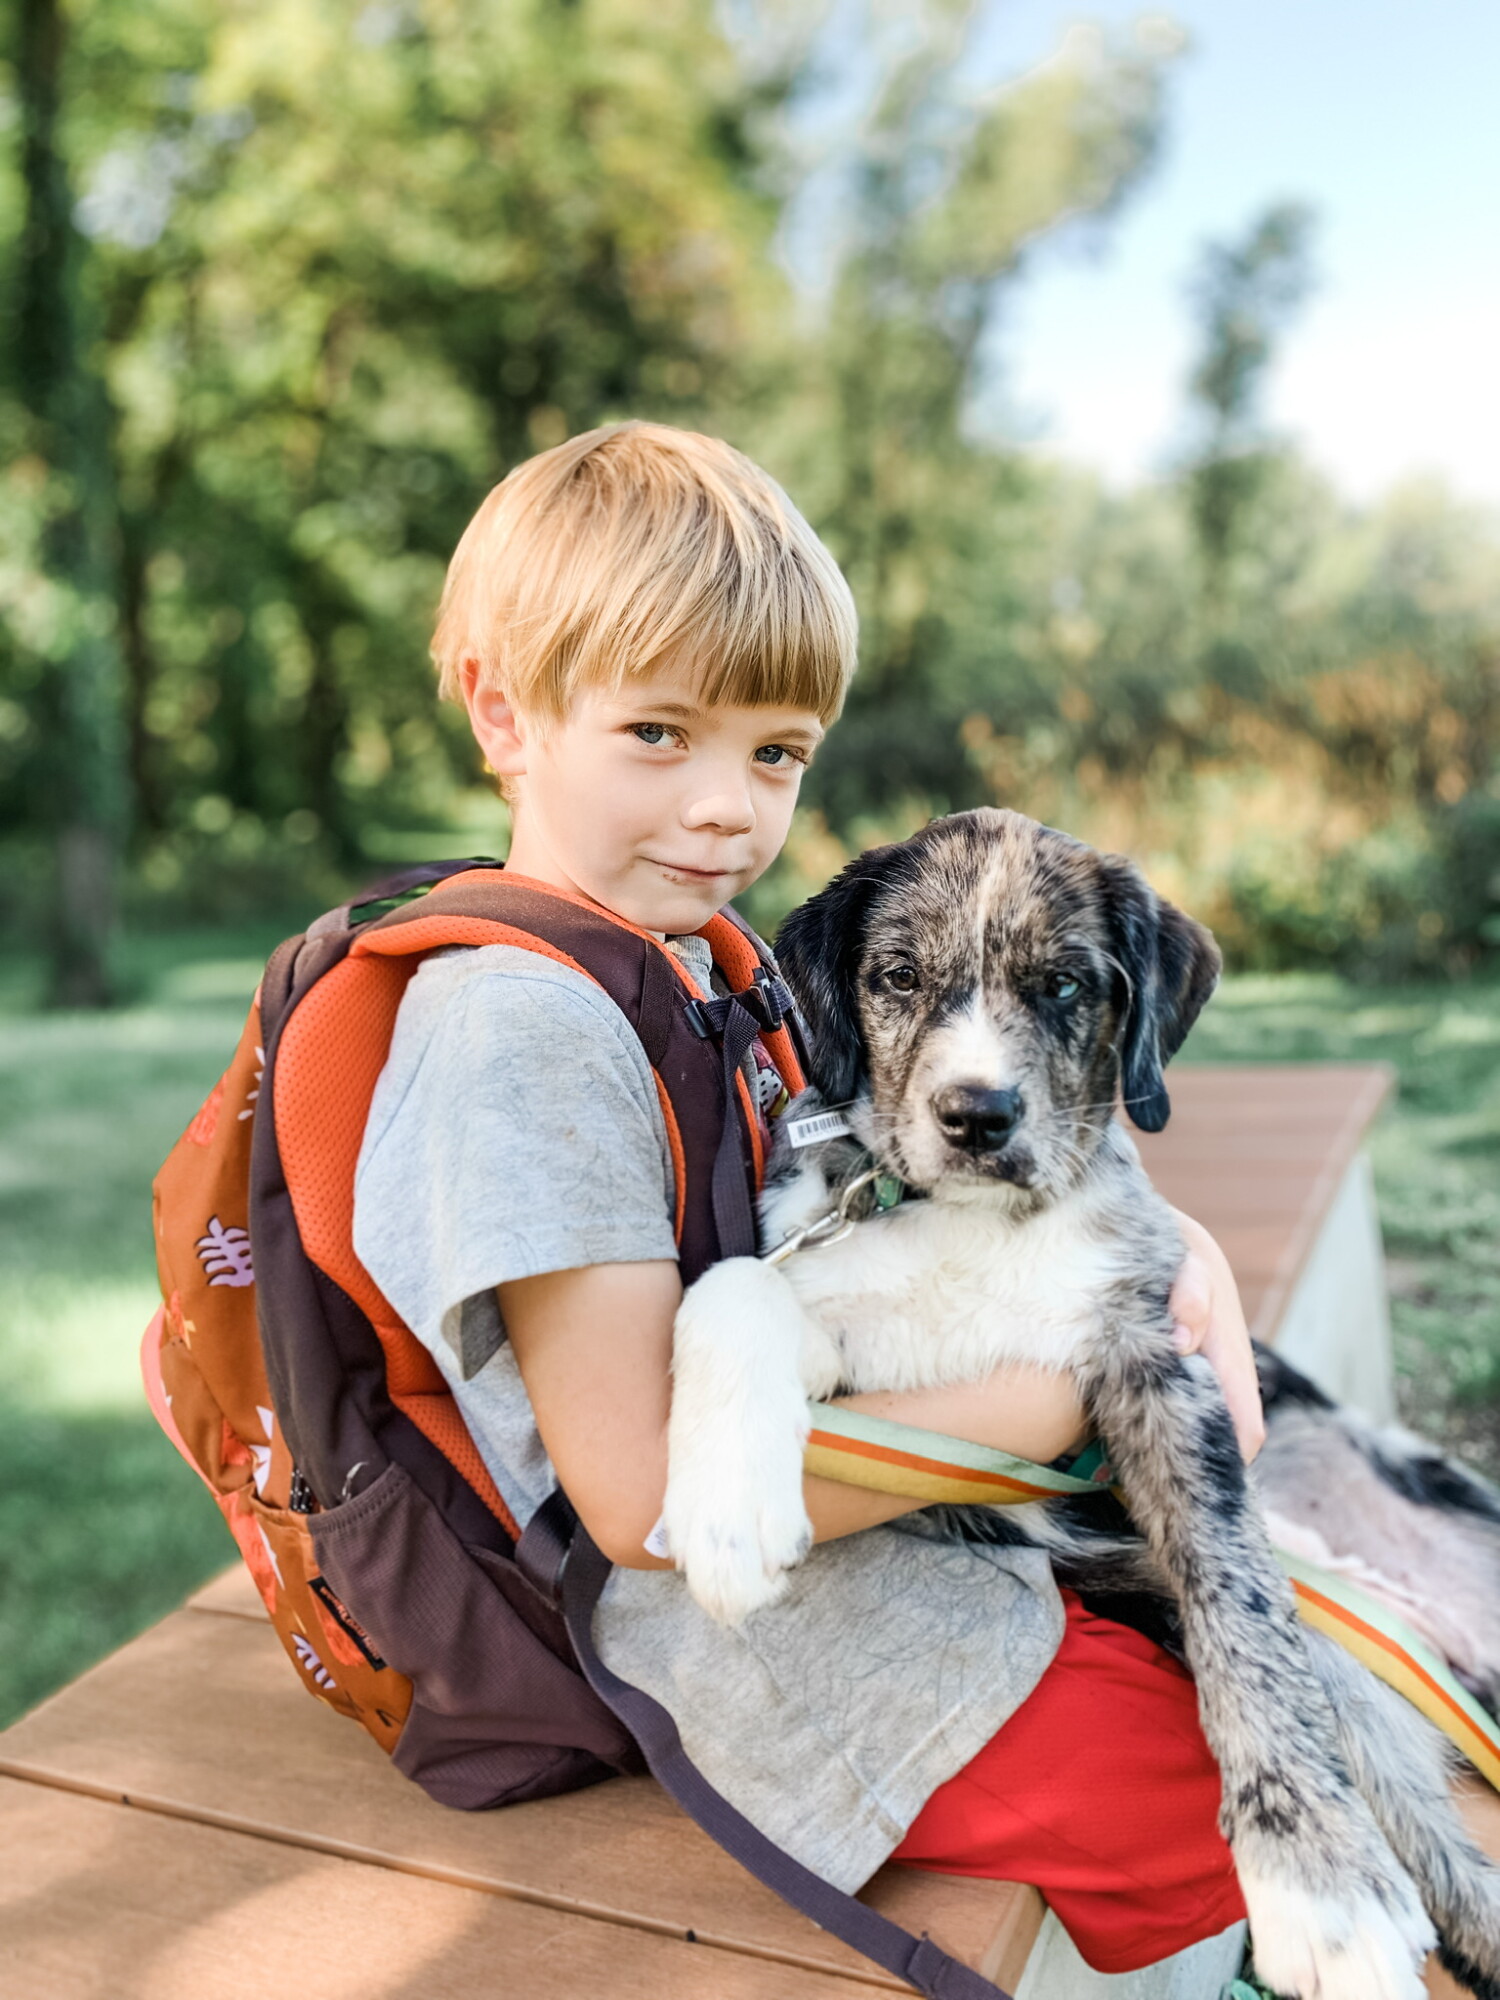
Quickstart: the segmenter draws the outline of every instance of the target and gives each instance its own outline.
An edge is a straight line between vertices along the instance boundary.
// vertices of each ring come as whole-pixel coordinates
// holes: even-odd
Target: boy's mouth
[[[692,880],[707,882],[725,879],[739,872],[732,869],[703,869],[663,860],[656,860],[654,864],[669,874]]]

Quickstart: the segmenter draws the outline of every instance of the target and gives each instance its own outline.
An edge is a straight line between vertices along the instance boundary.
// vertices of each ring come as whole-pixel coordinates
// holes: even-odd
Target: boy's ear
[[[858,1097],[868,1070],[856,987],[869,907],[898,849],[892,844],[856,857],[827,887],[788,915],[776,935],[776,958],[797,1001],[808,1033],[811,1080],[826,1103],[839,1106]]]
[[[1210,931],[1155,894],[1132,863],[1120,856],[1100,856],[1100,884],[1122,991],[1119,997],[1123,1024],[1119,1039],[1123,1106],[1133,1122],[1143,1131],[1158,1132],[1167,1125],[1171,1107],[1163,1076],[1164,1065],[1175,1055],[1217,984],[1223,960]]]
[[[473,658],[462,661],[460,668],[460,684],[472,731],[490,769],[499,777],[517,777],[525,774],[526,752],[524,728],[504,690],[482,682],[479,662]]]

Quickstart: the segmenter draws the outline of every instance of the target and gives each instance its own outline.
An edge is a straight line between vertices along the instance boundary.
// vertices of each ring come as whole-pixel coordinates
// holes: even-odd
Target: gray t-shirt
[[[674,1258],[672,1163],[652,1076],[638,1040],[608,996],[580,974],[521,948],[499,945],[439,954],[425,962],[408,987],[370,1113],[355,1179],[354,1247],[377,1284],[440,1365],[505,1502],[523,1525],[555,1483],[499,1315],[494,1287],[520,1277],[600,1263]],[[711,1782],[773,1839],[838,1886],[855,1889],[886,1859],[930,1794],[977,1753],[1031,1691],[1060,1642],[1064,1615],[1044,1556],[945,1542],[920,1514],[814,1549],[781,1602],[727,1632],[699,1610],[675,1573],[616,1570],[597,1612],[596,1639],[607,1664],[671,1710],[688,1751]]]

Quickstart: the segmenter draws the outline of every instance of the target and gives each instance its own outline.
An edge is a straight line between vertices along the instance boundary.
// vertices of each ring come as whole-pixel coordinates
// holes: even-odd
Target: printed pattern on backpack
[[[148,1332],[142,1365],[170,1420],[169,1435],[212,1492],[279,1635],[308,1691],[365,1726],[390,1751],[412,1702],[411,1682],[389,1668],[319,1574],[306,1513],[291,1508],[293,1467],[276,1420],[262,1355],[246,1204],[253,1129],[264,1062],[258,994],[231,1062],[163,1166],[153,1188],[156,1249],[165,1309]]]

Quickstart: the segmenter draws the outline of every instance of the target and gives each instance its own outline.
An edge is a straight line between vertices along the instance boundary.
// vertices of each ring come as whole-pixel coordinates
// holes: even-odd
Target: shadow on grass
[[[207,1492],[174,1451],[147,1412],[63,1412],[12,1407],[0,1412],[0,1727],[171,1610],[194,1588],[235,1559],[235,1546]]]

